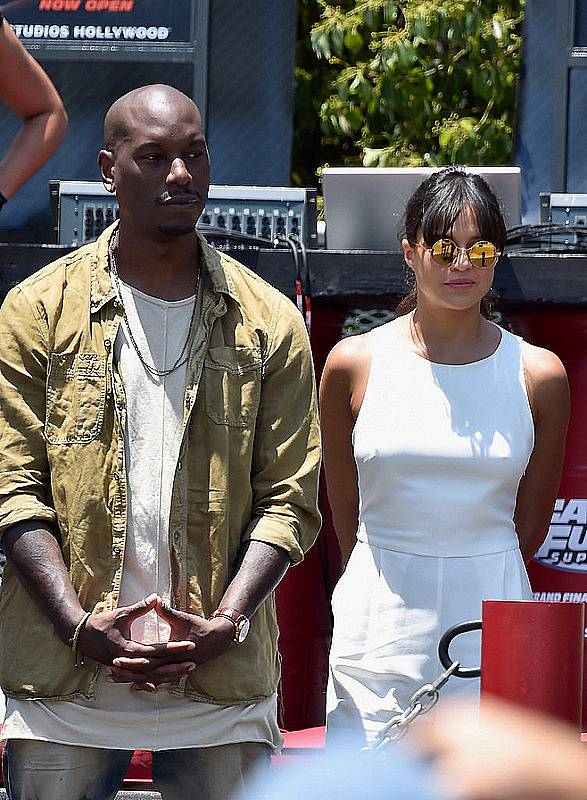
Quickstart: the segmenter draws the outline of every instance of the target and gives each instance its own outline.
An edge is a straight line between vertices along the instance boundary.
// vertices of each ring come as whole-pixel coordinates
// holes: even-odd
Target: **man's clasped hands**
[[[231,621],[221,617],[208,620],[203,617],[176,610],[166,605],[160,596],[153,594],[133,605],[117,608],[111,611],[91,613],[78,637],[78,649],[83,655],[109,667],[107,681],[113,683],[129,683],[131,690],[156,692],[159,684],[172,682],[186,675],[198,665],[218,656],[233,646],[234,627]],[[169,642],[149,644],[133,641],[130,628],[134,621],[153,610],[170,626]]]

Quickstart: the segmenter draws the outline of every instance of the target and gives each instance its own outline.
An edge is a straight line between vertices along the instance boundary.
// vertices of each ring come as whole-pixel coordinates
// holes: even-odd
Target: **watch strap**
[[[231,621],[234,627],[234,634],[233,641],[238,644],[242,641],[241,637],[241,632],[244,626],[248,626],[250,622],[249,618],[237,609],[230,607],[220,607],[210,615],[210,619],[222,617]]]

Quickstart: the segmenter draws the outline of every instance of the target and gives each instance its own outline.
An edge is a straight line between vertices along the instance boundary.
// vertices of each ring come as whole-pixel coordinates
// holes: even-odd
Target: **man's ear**
[[[114,193],[116,189],[114,175],[114,155],[111,151],[103,149],[99,151],[98,159],[98,163],[100,170],[103,184],[106,190],[111,193]]]
[[[413,269],[413,265],[414,249],[407,239],[403,237],[401,244],[404,256],[404,260],[409,269]]]

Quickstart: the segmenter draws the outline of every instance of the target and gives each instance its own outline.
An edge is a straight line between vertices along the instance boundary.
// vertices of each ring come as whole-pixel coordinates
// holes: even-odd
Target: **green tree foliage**
[[[338,161],[375,166],[443,165],[452,163],[505,164],[510,158],[515,95],[521,44],[520,32],[524,0],[348,0],[335,3],[317,0],[321,17],[311,28],[311,44],[320,66],[313,72],[307,68],[314,106],[319,101],[324,156],[338,150]],[[320,81],[326,81],[326,93]]]

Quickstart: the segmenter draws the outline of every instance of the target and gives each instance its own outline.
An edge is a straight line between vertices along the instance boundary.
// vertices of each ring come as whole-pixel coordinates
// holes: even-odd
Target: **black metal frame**
[[[307,258],[313,300],[325,304],[351,304],[364,308],[385,307],[405,293],[407,288],[403,254],[395,252],[308,250]],[[492,290],[499,305],[526,303],[553,303],[569,305],[587,305],[587,255],[534,253],[525,255],[518,254],[502,255],[498,264]],[[69,252],[73,248],[54,245],[0,244],[0,304],[9,289],[37,270]],[[295,266],[289,249],[269,250],[253,250],[233,250],[230,254],[293,299],[295,283]]]
[[[552,0],[556,10],[556,24],[555,43],[556,51],[565,55],[555,60],[554,85],[556,89],[553,98],[553,130],[552,141],[553,153],[551,181],[551,192],[567,192],[568,140],[569,87],[571,69],[587,68],[587,47],[580,47],[575,45],[576,13],[577,3],[582,0]]]

